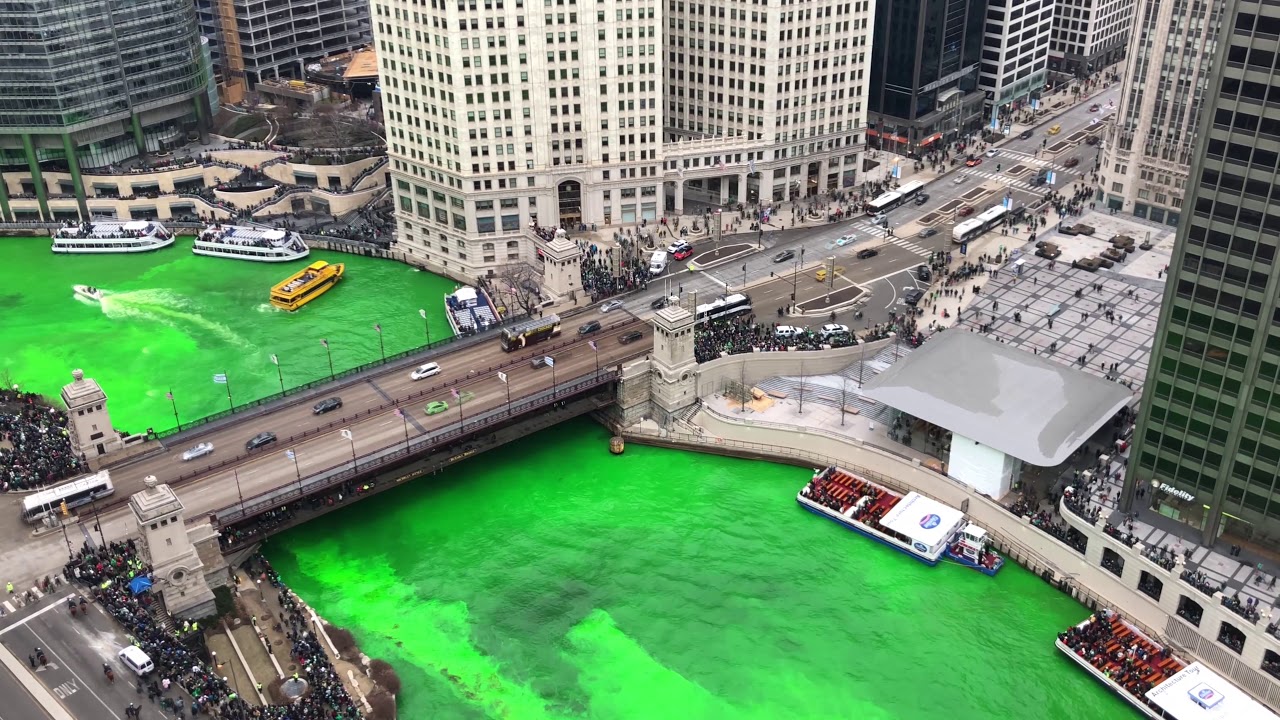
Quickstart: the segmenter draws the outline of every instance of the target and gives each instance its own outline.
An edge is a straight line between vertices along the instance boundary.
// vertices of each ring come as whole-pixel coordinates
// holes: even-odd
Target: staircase
[[[841,408],[842,400],[845,407],[858,409],[860,415],[872,421],[884,424],[892,420],[893,410],[861,395],[858,381],[867,382],[911,351],[909,347],[901,346],[896,349],[891,345],[882,349],[875,355],[862,361],[855,362],[833,375],[819,376],[834,379],[834,386],[824,384],[816,377],[805,377],[803,384],[803,400],[837,408]],[[785,394],[788,399],[799,400],[801,396],[801,378],[793,376],[774,376],[758,382],[755,386],[766,392]],[[849,382],[843,390],[839,385],[839,378],[844,378]]]
[[[165,608],[159,596],[153,595],[155,602],[151,603],[148,609],[149,614],[158,627],[162,630],[166,637],[173,638],[176,633],[176,625],[172,617]]]

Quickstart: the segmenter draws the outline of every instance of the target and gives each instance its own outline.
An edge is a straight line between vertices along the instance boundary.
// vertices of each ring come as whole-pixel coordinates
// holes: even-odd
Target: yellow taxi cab
[[[1057,124],[1050,128],[1047,132],[1048,135],[1055,135],[1061,132],[1061,125]]]
[[[826,267],[821,267],[815,273],[815,280],[819,282],[825,282],[828,278],[829,269]],[[835,269],[835,275],[841,275],[844,271],[843,266],[837,266]]]

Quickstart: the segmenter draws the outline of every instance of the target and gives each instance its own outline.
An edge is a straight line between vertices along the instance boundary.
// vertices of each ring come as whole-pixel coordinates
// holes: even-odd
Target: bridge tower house
[[[670,425],[674,416],[697,403],[697,365],[694,352],[694,314],[679,305],[670,305],[656,313],[653,321],[654,329],[650,387],[651,409],[654,419],[664,426]]]
[[[73,382],[64,386],[61,391],[61,398],[67,409],[69,420],[68,434],[73,450],[87,459],[92,467],[97,467],[95,459],[124,448],[123,437],[113,427],[107,407],[107,396],[96,381],[85,377],[82,369],[72,371]]]
[[[584,292],[581,285],[581,253],[575,243],[569,239],[566,232],[562,229],[556,231],[555,237],[548,243],[543,251],[544,259],[543,284],[556,301],[576,301]]]
[[[154,591],[161,593],[169,613],[177,619],[197,619],[216,615],[214,595],[207,580],[204,566],[195,544],[204,541],[211,530],[209,523],[198,523],[189,528],[184,518],[184,506],[170,486],[159,482],[154,475],[145,478],[145,489],[132,495],[129,504],[140,530],[143,550],[153,569]]]

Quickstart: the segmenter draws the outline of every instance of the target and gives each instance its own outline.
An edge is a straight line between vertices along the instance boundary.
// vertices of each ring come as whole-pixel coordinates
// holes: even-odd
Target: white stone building
[[[1033,97],[1046,85],[1048,54],[1055,4],[1052,0],[989,0],[986,15],[979,85],[987,94],[987,124],[991,123],[991,113],[994,108],[1000,113],[1015,109]]]
[[[501,265],[534,259],[533,226],[630,226],[684,210],[684,197],[711,201],[797,196],[853,185],[864,139],[867,54],[873,3],[818,0],[804,8],[737,1],[725,5],[659,0],[544,0],[542,5],[526,5],[526,0],[374,0],[372,7],[397,214],[398,249],[437,270],[463,276],[483,276]]]
[[[1115,122],[1105,144],[1098,186],[1098,198],[1117,211],[1175,226],[1179,223],[1205,89],[1212,76],[1213,58],[1218,49],[1218,34],[1223,8],[1223,2],[1195,3],[1141,0],[1136,15],[1134,37],[1126,70],[1122,76],[1123,91]]]
[[[1069,76],[1087,76],[1122,59],[1128,44],[1137,0],[1054,0],[1054,21],[1049,48],[1049,70]]]

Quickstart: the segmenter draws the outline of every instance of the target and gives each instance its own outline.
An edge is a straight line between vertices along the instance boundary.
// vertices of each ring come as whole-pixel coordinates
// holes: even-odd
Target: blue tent
[[[141,575],[132,579],[129,584],[129,588],[132,593],[136,595],[147,591],[153,586],[153,582],[149,576]]]

